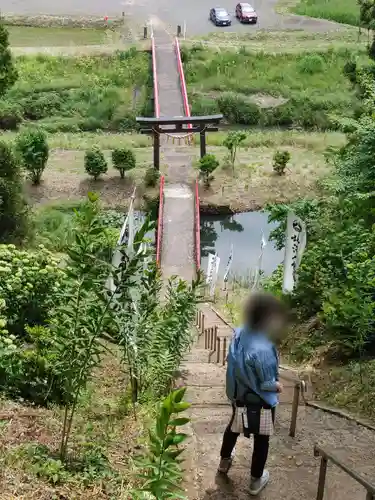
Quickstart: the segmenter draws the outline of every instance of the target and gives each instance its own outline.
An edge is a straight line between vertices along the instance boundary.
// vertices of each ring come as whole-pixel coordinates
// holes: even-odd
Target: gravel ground
[[[244,32],[262,29],[299,29],[320,32],[325,32],[338,29],[340,25],[328,21],[308,18],[300,16],[282,15],[275,13],[275,6],[278,0],[252,0],[252,4],[259,14],[259,23],[255,26],[241,25],[235,18],[231,27],[221,28],[214,27],[208,18],[209,10],[216,5],[212,0],[190,0],[176,4],[170,0],[127,0],[123,1],[113,0],[108,0],[104,3],[100,0],[65,0],[65,2],[59,2],[47,0],[2,0],[1,11],[5,14],[29,15],[46,14],[54,15],[105,16],[117,16],[124,12],[135,20],[136,24],[152,20],[154,24],[159,24],[172,33],[175,33],[177,24],[186,24],[188,36],[206,34],[213,31],[221,31]],[[221,0],[220,6],[227,8],[229,12],[233,14],[236,3],[234,0]]]

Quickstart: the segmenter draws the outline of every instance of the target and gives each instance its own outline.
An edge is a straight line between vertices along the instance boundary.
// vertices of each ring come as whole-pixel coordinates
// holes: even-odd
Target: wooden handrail
[[[323,500],[324,494],[326,476],[327,468],[327,464],[329,460],[334,464],[345,472],[353,479],[363,486],[366,491],[366,500],[375,500],[375,485],[368,482],[366,478],[356,472],[344,463],[332,453],[327,451],[321,447],[315,444],[314,451],[314,456],[321,457],[320,471],[319,475],[317,495],[316,500]]]

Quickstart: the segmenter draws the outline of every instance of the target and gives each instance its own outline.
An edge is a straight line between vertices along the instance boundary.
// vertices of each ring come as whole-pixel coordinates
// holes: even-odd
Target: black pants
[[[264,468],[268,457],[269,445],[269,436],[261,435],[253,435],[254,441],[251,468],[251,476],[254,478],[260,478],[263,474]],[[224,433],[221,451],[221,458],[230,458],[238,438],[240,434],[231,431],[232,420]],[[275,418],[275,408],[273,408],[272,413],[273,421]]]

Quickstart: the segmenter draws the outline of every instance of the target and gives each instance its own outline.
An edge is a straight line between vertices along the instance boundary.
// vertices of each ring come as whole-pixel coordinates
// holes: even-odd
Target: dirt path
[[[274,500],[278,498],[286,500],[301,500],[314,499],[316,496],[319,460],[313,457],[313,445],[318,443],[341,458],[350,466],[370,480],[375,477],[375,433],[347,420],[304,406],[300,406],[295,439],[288,437],[288,431],[291,414],[292,389],[290,381],[284,380],[286,388],[278,408],[276,426],[276,435],[272,438],[268,466],[271,476],[270,484],[259,498],[263,500]],[[225,389],[225,371],[222,366],[207,363],[208,351],[204,349],[204,340],[202,335],[182,367],[183,382],[188,386],[187,399],[193,404],[190,411],[192,436],[189,443],[188,456],[187,486],[189,500],[244,500],[249,498],[247,491],[251,453],[251,442],[243,438],[239,440],[234,464],[227,480],[216,475],[222,434],[228,422],[231,410],[226,404]],[[328,466],[325,500],[363,500],[365,493],[350,477],[335,467]],[[220,335],[231,335],[230,329],[221,323],[209,307],[204,304],[203,308],[206,318],[206,328],[218,323]]]

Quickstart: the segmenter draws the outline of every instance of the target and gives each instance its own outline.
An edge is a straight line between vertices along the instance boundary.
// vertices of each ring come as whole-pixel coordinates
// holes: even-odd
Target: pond
[[[234,249],[231,274],[238,275],[249,275],[250,271],[255,269],[258,264],[262,234],[262,230],[267,244],[263,251],[262,270],[266,276],[270,275],[284,259],[284,251],[278,251],[272,242],[268,241],[270,232],[277,227],[277,223],[268,223],[268,212],[246,212],[232,215],[201,215],[201,263],[203,271],[207,270],[208,253],[217,253],[220,258],[219,278],[224,275],[232,244]]]

